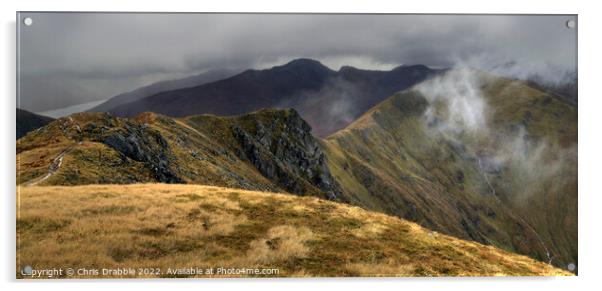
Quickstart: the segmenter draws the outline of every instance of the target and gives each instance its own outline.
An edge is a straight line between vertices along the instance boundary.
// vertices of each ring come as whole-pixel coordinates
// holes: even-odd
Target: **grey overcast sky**
[[[156,81],[181,77],[213,69],[226,68],[236,69],[263,68],[281,64],[298,57],[315,58],[335,70],[344,65],[373,69],[389,69],[401,64],[422,64],[438,67],[446,67],[461,63],[486,69],[511,62],[515,65],[502,67],[517,77],[538,74],[557,82],[563,71],[576,71],[576,29],[568,29],[565,22],[574,16],[422,15],[315,15],[277,14],[162,14],[22,13],[19,18],[32,17],[33,26],[19,26],[20,52],[20,107],[38,112],[107,98]]]

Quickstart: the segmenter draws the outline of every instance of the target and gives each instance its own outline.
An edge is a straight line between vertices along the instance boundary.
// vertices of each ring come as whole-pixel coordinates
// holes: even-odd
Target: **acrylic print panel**
[[[45,13],[18,12],[17,181],[17,278],[122,278],[237,277],[568,276],[577,274],[577,15],[440,15]]]

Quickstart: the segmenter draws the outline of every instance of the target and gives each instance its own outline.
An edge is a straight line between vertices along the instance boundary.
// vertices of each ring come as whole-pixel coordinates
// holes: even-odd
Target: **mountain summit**
[[[364,70],[348,67],[334,71],[313,59],[296,59],[286,64],[262,70],[247,70],[237,75],[218,81],[194,87],[163,92],[114,107],[108,110],[112,115],[130,117],[145,111],[150,111],[176,117],[200,114],[213,114],[222,116],[237,115],[265,108],[295,108],[299,113],[312,127],[316,135],[325,136],[345,127],[367,110],[395,92],[405,89],[441,72],[424,66],[403,66],[390,71],[378,71]]]

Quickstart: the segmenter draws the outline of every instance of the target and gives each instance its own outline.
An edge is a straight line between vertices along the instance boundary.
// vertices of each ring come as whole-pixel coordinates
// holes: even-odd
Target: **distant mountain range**
[[[197,86],[226,78],[235,74],[235,70],[221,69],[219,70],[212,70],[188,77],[177,79],[157,82],[131,91],[114,96],[105,102],[86,111],[97,112],[105,112],[110,111],[114,108],[124,104],[137,101],[141,99],[161,92],[185,88]]]
[[[50,117],[45,116],[36,114],[22,109],[16,108],[16,140],[22,137],[31,131],[39,128],[53,121],[54,119]]]
[[[213,114],[221,116],[237,115],[265,108],[295,108],[312,128],[313,134],[324,137],[348,125],[367,110],[395,92],[407,88],[444,71],[432,69],[422,65],[400,66],[389,71],[364,70],[346,66],[337,71],[332,70],[317,61],[309,59],[296,59],[284,65],[262,70],[247,70],[241,73],[227,69],[213,70],[189,77],[159,82],[117,95],[98,105],[97,101],[49,111],[50,115],[56,117],[66,116],[80,109],[90,112],[108,112],[116,116],[129,117],[148,111],[179,117],[198,114]],[[34,129],[26,124],[22,129]],[[24,117],[23,122],[28,123],[28,118]]]
[[[309,59],[296,59],[284,65],[262,70],[247,70],[241,73],[221,80],[187,88],[181,88],[150,95],[149,90],[137,90],[135,95],[118,96],[91,111],[105,111],[117,116],[131,117],[142,112],[149,111],[177,117],[199,114],[213,114],[223,116],[243,114],[265,108],[295,108],[304,119],[312,126],[315,135],[325,136],[345,127],[367,110],[395,92],[405,89],[441,72],[422,65],[398,67],[390,71],[379,71],[363,70],[351,67],[343,67],[338,71],[331,70],[317,61]]]

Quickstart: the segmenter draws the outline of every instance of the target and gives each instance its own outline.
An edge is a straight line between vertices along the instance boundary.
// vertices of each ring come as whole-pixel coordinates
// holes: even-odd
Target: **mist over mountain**
[[[367,110],[395,92],[409,87],[441,72],[421,65],[411,66],[400,66],[390,71],[363,70],[345,66],[336,72],[317,61],[309,59],[296,59],[284,65],[262,70],[248,70],[226,79],[194,87],[164,92],[111,108],[108,112],[117,116],[133,116],[141,112],[150,111],[176,117],[196,114],[237,115],[265,108],[295,108],[299,113],[313,128],[313,132],[319,136],[326,136],[346,126]]]
[[[485,67],[487,72],[513,79],[528,81],[530,86],[536,87],[540,90],[552,93],[574,104],[578,104],[578,76],[576,68],[568,68],[555,66],[548,64],[537,70],[528,68],[529,64],[522,63],[515,61],[508,61],[493,65],[484,65],[480,59],[476,58],[467,63],[473,67]]]
[[[424,226],[460,237],[498,246],[562,267],[577,262],[577,106],[554,94],[532,87],[526,82],[497,77],[481,71],[458,68],[419,84],[412,88],[394,95],[368,111],[349,126],[324,140],[324,147],[331,171],[343,190],[344,196],[353,203],[418,222]]]
[[[537,76],[527,79],[533,87],[537,87],[545,91],[548,91],[555,94],[560,97],[565,99],[570,102],[576,104],[578,103],[578,78],[576,72],[568,72],[564,78],[562,82],[552,82],[546,81],[543,77]]]

